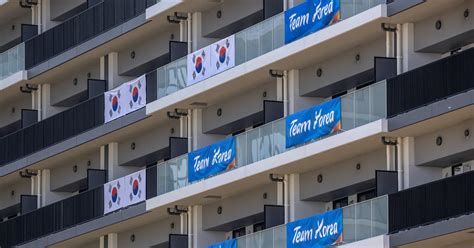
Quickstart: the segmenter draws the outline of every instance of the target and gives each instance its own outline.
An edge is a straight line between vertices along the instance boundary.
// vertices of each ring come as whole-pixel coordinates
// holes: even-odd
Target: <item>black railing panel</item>
[[[88,40],[141,14],[145,12],[146,8],[156,3],[156,0],[149,1],[143,0],[106,0],[80,13],[58,25],[26,41],[25,44],[26,51],[25,56],[25,63],[26,69],[30,69],[38,64],[47,60]]]
[[[428,224],[450,218],[456,217],[474,212],[474,170],[463,174],[422,185],[405,190],[389,195],[389,232],[392,233]]]
[[[389,118],[397,115],[403,113],[466,91],[474,88],[474,70],[472,70],[472,64],[474,64],[474,49],[470,49],[465,51],[412,70],[387,80],[387,114]]]

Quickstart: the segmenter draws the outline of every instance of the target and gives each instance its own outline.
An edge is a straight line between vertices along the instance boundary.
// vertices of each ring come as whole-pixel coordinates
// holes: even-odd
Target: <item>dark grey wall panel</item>
[[[174,234],[170,234],[169,237],[169,248],[187,248],[188,246],[188,235]]]
[[[266,229],[280,225],[284,224],[285,223],[284,216],[284,206],[272,205],[265,205],[264,208],[264,221],[265,229]]]
[[[33,195],[21,195],[20,198],[20,211],[21,215],[31,212],[37,209],[37,196]]]
[[[385,171],[377,170],[375,175],[376,181],[376,192],[377,196],[382,196],[387,194],[396,193],[398,190],[398,173],[395,171]]]
[[[374,60],[374,64],[375,82],[377,82],[394,77],[397,75],[397,67],[396,60],[395,58],[379,57],[375,57]]]
[[[171,137],[170,137],[169,141],[170,147],[169,145],[170,149],[169,159],[171,159],[187,153],[188,151],[188,140],[187,138]]]
[[[88,87],[88,99],[94,98],[95,97],[101,95],[106,92],[107,84],[108,83],[104,80],[94,79],[88,79],[88,83],[87,81]]]
[[[26,24],[22,24],[21,27],[21,41],[24,42],[38,35],[38,26],[36,25]]]
[[[106,183],[107,181],[107,172],[106,170],[94,169],[88,169],[87,172],[87,187],[88,189],[92,189],[100,186]]]
[[[21,115],[22,121],[22,128],[25,128],[34,124],[38,122],[38,114],[37,110],[26,109],[22,109]]]
[[[284,106],[283,102],[279,101],[273,101],[265,100],[264,103],[264,123],[268,123],[274,121],[283,117],[284,113]]]

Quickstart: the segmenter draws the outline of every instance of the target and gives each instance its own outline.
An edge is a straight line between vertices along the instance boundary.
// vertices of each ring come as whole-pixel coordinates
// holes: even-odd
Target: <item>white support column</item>
[[[289,222],[290,219],[289,214],[289,180],[290,182],[289,175],[287,174],[285,175],[284,176],[284,212],[284,216],[285,224]]]
[[[106,65],[105,60],[106,62],[106,56],[101,56],[100,59],[100,79],[102,80],[106,80]]]
[[[108,241],[108,247],[106,248],[118,248],[118,234],[116,233],[110,233],[106,236],[108,237],[107,243]]]
[[[50,170],[48,169],[44,169],[42,170],[41,171],[41,206],[45,206],[48,205],[48,196],[50,192]]]
[[[415,148],[414,137],[406,137],[402,139],[403,145],[403,185],[404,189],[415,186],[413,181],[412,183],[410,179],[412,177],[411,172],[411,168],[415,168],[416,167],[415,162]]]
[[[404,163],[403,165],[404,159],[403,160],[404,153],[402,138],[397,138],[397,165],[398,183],[398,187],[399,191],[404,189]]]
[[[35,192],[37,196],[37,206],[38,208],[43,207],[42,202],[42,197],[41,182],[42,177],[41,170],[38,170],[37,172],[37,176],[35,176],[36,180],[35,181]]]
[[[397,74],[399,74],[403,73],[403,59],[402,55],[403,53],[402,38],[403,38],[402,35],[403,34],[402,30],[402,26],[401,24],[397,24],[396,27],[396,34],[397,38],[396,43],[396,50],[397,70]]]
[[[187,215],[188,219],[187,223],[188,227],[187,230],[188,228],[188,248],[192,248],[194,247],[193,245],[194,241],[193,232],[194,228],[193,223],[193,219],[194,215],[193,212],[193,208],[192,206],[188,206],[188,213]]]
[[[195,148],[198,147],[198,141],[197,136],[200,130],[199,129],[200,125],[199,124],[201,113],[199,113],[203,110],[198,109],[194,109],[192,115],[192,122],[191,129],[192,127],[191,138],[191,145],[188,150],[191,151]]]
[[[42,84],[41,87],[41,100],[42,114],[41,112],[42,119],[48,118],[48,117],[52,115],[50,111],[51,111],[51,95],[50,97],[51,92],[51,88],[50,84]]]
[[[99,241],[99,248],[105,248],[108,246],[104,244],[105,242],[105,236],[100,236]]]
[[[192,13],[188,13],[187,16],[187,39],[188,49],[188,53],[190,53],[192,52],[193,38],[192,36],[193,32],[192,33],[193,27],[193,15]]]
[[[113,180],[119,177],[120,176],[118,173],[119,168],[118,167],[118,143],[114,142],[108,144],[108,164],[107,168],[108,172],[108,177],[109,181]]]
[[[193,134],[193,110],[191,109],[188,110],[188,115],[186,119],[187,121],[187,131],[188,147],[188,151],[192,151],[193,149],[193,139],[194,141]]]
[[[105,146],[101,146],[100,149],[100,167],[99,169],[103,170],[107,169],[106,160],[105,156],[106,156]]]
[[[289,89],[288,82],[288,71],[284,71],[283,82],[283,95],[284,113],[285,118],[289,113],[289,102],[288,100],[289,96],[288,87]]]
[[[108,58],[107,65],[108,65],[107,72],[108,73],[107,80],[108,88],[109,90],[114,88],[118,86],[120,81],[123,79],[120,75],[119,77],[118,58],[118,53],[116,52],[112,52],[108,54]]]

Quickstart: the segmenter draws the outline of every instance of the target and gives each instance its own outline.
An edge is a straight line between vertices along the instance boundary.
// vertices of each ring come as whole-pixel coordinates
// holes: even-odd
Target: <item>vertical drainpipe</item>
[[[397,152],[397,160],[396,167],[397,165],[398,184],[398,189],[399,191],[404,189],[404,184],[403,186],[404,181],[403,179],[404,175],[403,160],[403,149],[402,142],[403,142],[402,138],[398,137],[397,140],[397,144],[396,148]]]
[[[192,13],[188,13],[187,24],[187,37],[188,53],[191,53],[192,51],[192,18]]]
[[[192,220],[193,216],[192,212],[193,210],[192,206],[188,206],[188,212],[187,217],[188,215],[188,221],[187,225],[188,227],[187,231],[188,237],[188,248],[193,248],[193,222]]]

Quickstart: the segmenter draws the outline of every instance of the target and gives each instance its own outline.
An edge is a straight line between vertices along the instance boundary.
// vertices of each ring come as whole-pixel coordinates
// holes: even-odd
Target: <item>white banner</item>
[[[124,102],[126,102],[127,110],[126,112],[129,113],[137,110],[141,108],[146,106],[146,76],[144,75],[132,81],[125,83],[122,87],[126,89],[122,91],[124,95]]]
[[[125,190],[125,182],[124,178],[120,178],[103,185],[104,186],[104,214],[110,213],[123,207],[126,199]]]
[[[210,75],[215,75],[235,66],[235,36],[233,35],[229,37],[219,41],[211,45],[211,71]]]
[[[104,111],[105,123],[107,123],[146,106],[146,77],[144,74],[143,76],[125,83],[118,87],[112,90],[108,91],[104,93]]]
[[[125,176],[125,196],[124,203],[123,207],[132,205],[146,200],[146,169],[139,171],[130,175]]]
[[[208,46],[197,51],[191,54],[187,54],[187,74],[188,72],[187,81],[188,86],[205,79],[209,77],[211,72],[210,70],[211,64],[210,55],[211,57],[210,51],[210,47]]]

